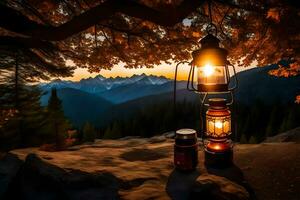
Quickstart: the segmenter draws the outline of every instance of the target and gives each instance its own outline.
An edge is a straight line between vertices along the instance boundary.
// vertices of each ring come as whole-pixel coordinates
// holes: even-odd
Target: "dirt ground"
[[[24,159],[30,153],[35,153],[44,160],[67,170],[79,170],[91,173],[104,172],[108,172],[113,174],[122,180],[136,186],[119,191],[120,195],[123,199],[130,199],[134,196],[142,199],[146,196],[155,199],[167,199],[166,185],[173,170],[173,146],[174,140],[158,138],[153,140],[145,139],[111,140],[98,140],[93,144],[82,145],[73,147],[67,151],[55,152],[48,152],[40,151],[36,148],[19,149],[11,152],[17,154],[19,158]],[[235,145],[234,152],[234,163],[243,173],[247,182],[254,191],[258,199],[265,200],[300,200],[300,144],[290,143],[271,143]],[[206,169],[203,165],[203,150],[200,149],[199,156],[199,170],[201,174]]]

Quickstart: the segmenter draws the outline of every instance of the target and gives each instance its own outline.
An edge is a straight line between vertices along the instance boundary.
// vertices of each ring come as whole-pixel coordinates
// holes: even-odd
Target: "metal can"
[[[195,130],[191,129],[181,129],[176,131],[175,141],[174,150],[174,164],[176,168],[177,169],[183,171],[191,171],[195,169],[198,163],[198,150],[197,133]]]

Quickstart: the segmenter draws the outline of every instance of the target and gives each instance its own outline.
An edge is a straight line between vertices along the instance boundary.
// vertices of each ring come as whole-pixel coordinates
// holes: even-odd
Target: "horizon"
[[[88,69],[84,68],[79,68],[77,67],[74,71],[74,72],[73,76],[59,79],[63,80],[76,82],[84,79],[91,78],[95,78],[98,74],[108,79],[109,78],[114,78],[118,77],[127,78],[131,77],[134,75],[139,75],[144,74],[148,76],[152,75],[155,76],[163,76],[169,79],[174,79],[175,68],[175,64],[168,66],[162,64],[151,68],[145,68],[147,67],[139,68],[125,68],[124,66],[120,65],[115,66],[110,69],[111,70],[106,69],[102,69],[99,73],[92,72],[92,73],[88,72]],[[177,80],[187,80],[188,74],[190,67],[186,64],[178,67],[178,75]],[[248,67],[242,67],[236,66],[236,73],[247,70],[257,67],[255,63]],[[67,64],[72,65],[70,62]]]

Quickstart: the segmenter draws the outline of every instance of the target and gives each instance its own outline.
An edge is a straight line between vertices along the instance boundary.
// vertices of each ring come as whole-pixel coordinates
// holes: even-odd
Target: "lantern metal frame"
[[[213,141],[220,142],[225,141],[229,139],[232,133],[231,128],[231,112],[226,104],[226,99],[218,98],[211,98],[209,104],[210,102],[209,107],[206,113],[206,118],[205,122],[206,124],[206,128],[205,135],[207,136],[208,140]],[[216,121],[218,121],[221,123],[222,127],[221,133],[217,133],[216,128]],[[212,122],[213,126],[213,131],[211,131],[210,122]],[[224,130],[226,126],[227,125],[227,130]]]
[[[206,115],[206,132],[205,132],[207,136],[213,140],[222,140],[228,138],[228,136],[230,136],[232,132],[231,129],[231,116],[218,116]],[[210,131],[210,122],[214,124],[216,124],[217,121],[221,123],[222,123],[222,133],[220,134],[217,133],[215,126],[213,131]],[[225,128],[225,123],[228,123],[228,131],[224,130]]]
[[[188,81],[188,90],[200,93],[216,94],[225,93],[229,93],[237,88],[238,84],[235,67],[227,60],[227,54],[228,54],[226,49],[219,47],[219,40],[214,36],[210,34],[207,35],[207,36],[203,38],[200,42],[202,47],[197,50],[193,51],[192,56],[193,54],[193,59],[190,65],[191,65],[189,72]],[[207,91],[202,91],[195,87],[194,82],[195,84],[195,68],[200,66],[202,67],[206,64],[203,62],[203,58],[207,52],[208,51],[214,52],[215,56],[215,61],[210,61],[214,63],[212,65],[216,67],[220,67],[224,68],[226,79],[226,83],[227,89],[222,90],[218,91],[213,91],[205,90]],[[235,81],[233,86],[229,88],[230,82],[231,82],[230,77],[229,67],[232,67],[233,71],[233,76]]]

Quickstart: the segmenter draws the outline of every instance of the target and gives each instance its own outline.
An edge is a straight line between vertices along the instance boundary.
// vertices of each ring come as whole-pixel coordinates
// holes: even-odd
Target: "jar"
[[[181,171],[191,171],[195,169],[198,163],[198,150],[197,133],[195,130],[191,129],[181,129],[176,131],[175,141],[174,150],[174,162],[175,168]]]

